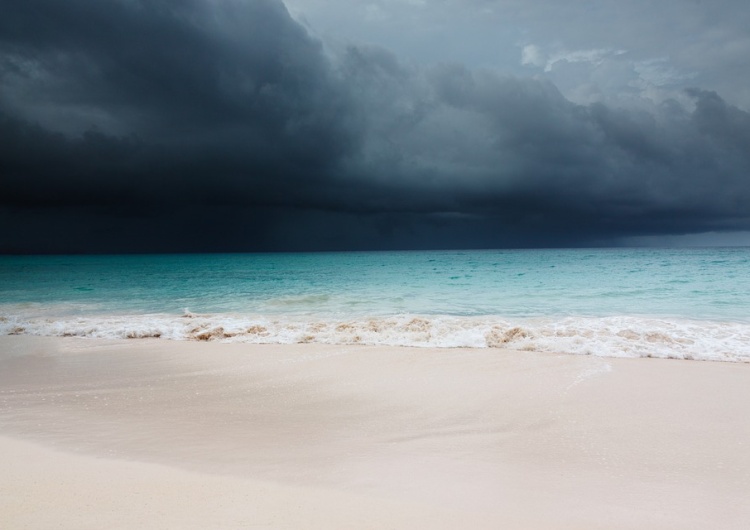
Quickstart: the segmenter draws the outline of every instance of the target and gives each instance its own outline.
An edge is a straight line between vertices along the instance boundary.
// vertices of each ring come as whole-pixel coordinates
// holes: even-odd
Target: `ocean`
[[[376,344],[421,347],[472,347],[622,357],[649,357],[750,362],[750,248],[636,249],[609,249],[435,251],[250,254],[82,256],[0,256],[0,333],[103,338],[147,338],[262,343]]]

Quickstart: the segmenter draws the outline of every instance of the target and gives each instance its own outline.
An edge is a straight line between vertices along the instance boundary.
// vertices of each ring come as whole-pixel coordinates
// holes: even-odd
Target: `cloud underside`
[[[0,239],[5,252],[284,250],[538,246],[608,244],[624,237],[750,229],[750,116],[709,90],[690,89],[691,108],[668,100],[650,112],[571,103],[549,82],[471,70],[457,63],[414,68],[383,49],[353,45],[338,53],[328,52],[274,0],[248,2],[28,0],[22,3],[1,0],[0,35],[0,166],[3,182],[0,217],[6,229]]]

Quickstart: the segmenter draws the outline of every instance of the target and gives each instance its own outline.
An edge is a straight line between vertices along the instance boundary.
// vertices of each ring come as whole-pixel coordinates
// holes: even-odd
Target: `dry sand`
[[[649,359],[611,359],[496,350],[428,349],[312,345],[268,346],[147,340],[116,341],[0,336],[0,528],[340,528],[719,529],[750,528],[750,365]]]

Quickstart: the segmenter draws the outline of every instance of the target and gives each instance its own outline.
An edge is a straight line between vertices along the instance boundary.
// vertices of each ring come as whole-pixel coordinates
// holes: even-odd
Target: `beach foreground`
[[[0,336],[0,518],[3,528],[585,528],[746,528],[750,515],[750,364],[650,359],[618,359],[485,349],[433,349],[352,346],[223,344],[156,340],[105,340]]]

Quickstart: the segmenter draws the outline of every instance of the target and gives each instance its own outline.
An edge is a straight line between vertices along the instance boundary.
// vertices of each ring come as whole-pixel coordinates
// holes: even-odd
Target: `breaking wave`
[[[67,316],[0,314],[0,335],[24,334],[47,336],[65,336],[116,339],[156,338],[178,340],[289,344],[293,343],[354,344],[450,348],[501,348],[511,350],[548,352],[616,357],[645,357],[742,362],[750,362],[750,323],[626,316],[616,317],[574,317],[507,320],[499,317],[471,317],[410,315],[332,320],[220,314],[193,314],[186,310],[183,315],[153,314],[143,315]]]

